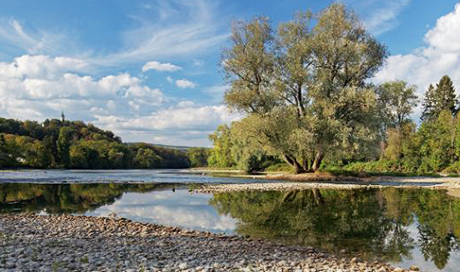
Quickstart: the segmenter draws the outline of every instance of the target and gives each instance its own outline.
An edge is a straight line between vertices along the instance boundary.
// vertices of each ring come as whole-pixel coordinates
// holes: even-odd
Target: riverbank
[[[451,189],[460,189],[460,177],[453,177],[441,176],[437,177],[425,176],[360,176],[335,175],[328,173],[308,173],[302,174],[280,173],[267,173],[249,174],[239,171],[230,172],[226,170],[206,169],[191,169],[190,172],[201,173],[205,175],[211,175],[228,174],[229,177],[242,178],[257,180],[270,180],[274,182],[262,184],[257,183],[214,185],[204,185],[199,191],[208,193],[224,191],[256,190],[260,191],[277,190],[312,189],[351,189],[367,187],[372,188],[392,187],[405,188]]]
[[[125,219],[63,215],[59,216],[47,216],[27,214],[0,215],[0,271],[7,271],[210,271],[380,271],[408,271],[398,268],[394,268],[384,263],[362,261],[356,258],[350,259],[337,257],[321,253],[311,248],[284,246],[260,240],[254,240],[233,236],[227,236],[195,231],[187,231],[176,228],[132,222]]]

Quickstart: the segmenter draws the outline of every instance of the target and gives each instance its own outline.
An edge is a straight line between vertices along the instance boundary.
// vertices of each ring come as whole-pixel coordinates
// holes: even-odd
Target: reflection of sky
[[[407,229],[409,236],[413,238],[416,243],[415,248],[411,251],[412,259],[403,259],[402,262],[396,263],[391,263],[395,266],[403,267],[408,269],[412,264],[422,268],[421,271],[427,271],[434,272],[438,271],[449,272],[456,272],[460,271],[460,266],[459,268],[460,260],[460,252],[453,249],[450,253],[449,261],[445,267],[441,270],[437,268],[433,261],[429,260],[425,260],[424,256],[420,249],[419,240],[418,222],[416,221],[408,226]]]
[[[208,194],[194,194],[190,193],[186,190],[176,190],[175,192],[169,191],[154,191],[147,193],[125,193],[123,197],[112,204],[101,207],[91,212],[86,213],[87,215],[106,216],[115,212],[118,216],[128,218],[135,221],[154,223],[169,226],[176,226],[188,229],[202,230],[216,232],[234,233],[237,220],[227,215],[219,215],[212,206],[207,203],[213,196]]]

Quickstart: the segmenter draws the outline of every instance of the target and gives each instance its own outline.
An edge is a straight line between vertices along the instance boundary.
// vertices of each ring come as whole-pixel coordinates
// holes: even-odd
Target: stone
[[[179,269],[184,270],[188,268],[188,264],[185,262],[179,264]]]

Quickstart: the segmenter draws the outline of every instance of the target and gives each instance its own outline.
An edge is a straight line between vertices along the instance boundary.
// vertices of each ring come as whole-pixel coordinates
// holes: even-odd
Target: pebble
[[[349,272],[362,271],[395,272],[408,271],[400,268],[394,268],[387,264],[379,262],[364,262],[358,258],[342,258],[322,253],[310,247],[282,246],[267,241],[203,232],[182,230],[174,227],[165,227],[152,224],[139,223],[116,217],[105,218],[100,217],[62,215],[8,214],[0,214],[0,232],[9,239],[0,239],[0,261],[0,271],[77,271],[124,271],[128,272],[145,271],[198,271],[202,272],[221,271],[333,271]]]

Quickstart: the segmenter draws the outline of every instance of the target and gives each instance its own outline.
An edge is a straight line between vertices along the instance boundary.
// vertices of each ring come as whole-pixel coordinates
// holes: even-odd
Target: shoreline
[[[228,191],[241,191],[254,190],[259,191],[280,190],[284,191],[288,190],[315,189],[347,189],[370,188],[380,188],[391,187],[411,189],[413,188],[417,189],[419,188],[439,190],[460,190],[460,177],[446,177],[412,176],[407,177],[393,176],[379,176],[361,177],[337,175],[333,175],[326,173],[290,174],[286,173],[264,173],[255,175],[247,174],[229,175],[229,177],[259,180],[269,180],[274,182],[260,183],[218,184],[204,184],[196,191],[202,193],[208,193]],[[230,173],[226,170],[215,170],[191,169],[190,172],[215,173]]]
[[[378,185],[368,184],[346,183],[347,184],[332,183],[310,182],[311,183],[297,182],[275,182],[271,183],[251,183],[229,184],[206,184],[193,191],[197,193],[220,193],[244,191],[290,191],[312,189],[337,189],[341,190],[366,189],[377,189],[393,187],[393,188],[410,189],[449,190],[453,192],[452,196],[460,197],[460,192],[457,193],[460,189],[458,185],[443,184],[437,185],[413,185],[409,184],[405,185]]]
[[[18,214],[14,215],[0,215],[0,271],[94,271],[257,271],[377,271],[381,272],[400,271],[408,271],[401,268],[395,268],[382,262],[368,262],[355,258],[349,259],[323,253],[308,247],[286,246],[262,240],[254,240],[236,236],[229,236],[197,231],[188,231],[173,227],[166,227],[145,223],[138,223],[122,218],[115,218],[63,215],[54,216],[29,214]]]

